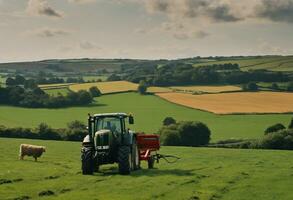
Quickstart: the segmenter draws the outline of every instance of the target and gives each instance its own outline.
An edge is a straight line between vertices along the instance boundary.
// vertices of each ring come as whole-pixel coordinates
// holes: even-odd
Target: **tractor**
[[[84,139],[82,143],[81,155],[82,169],[82,174],[92,174],[96,171],[98,171],[100,165],[118,163],[119,173],[124,175],[128,174],[132,171],[140,168],[140,154],[137,143],[137,134],[126,127],[126,122],[128,118],[128,124],[134,124],[134,119],[132,115],[128,115],[124,113],[104,113],[102,114],[88,115],[88,135]]]

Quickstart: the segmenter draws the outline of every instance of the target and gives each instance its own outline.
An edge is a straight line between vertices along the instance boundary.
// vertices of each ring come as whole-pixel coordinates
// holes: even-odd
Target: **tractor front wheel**
[[[81,154],[82,168],[82,174],[87,175],[92,175],[95,169],[94,163],[95,165],[94,158],[94,152],[92,147],[82,147],[82,152],[81,150],[82,156]]]
[[[119,173],[123,175],[131,174],[130,173],[131,169],[132,159],[131,151],[129,146],[121,146],[118,151],[118,159]]]

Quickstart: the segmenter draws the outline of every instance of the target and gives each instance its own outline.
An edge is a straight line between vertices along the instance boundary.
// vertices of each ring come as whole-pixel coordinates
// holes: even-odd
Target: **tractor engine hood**
[[[113,135],[111,131],[106,129],[102,129],[104,130],[100,130],[95,133],[94,140],[95,146],[97,151],[98,150],[109,150],[111,145],[113,141]]]

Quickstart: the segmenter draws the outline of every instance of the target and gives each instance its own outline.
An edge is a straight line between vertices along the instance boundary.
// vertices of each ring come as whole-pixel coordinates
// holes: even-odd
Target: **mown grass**
[[[188,199],[215,200],[219,199],[228,200],[245,200],[249,199],[266,200],[273,200],[277,199],[288,200],[293,199],[292,171],[293,165],[293,152],[287,151],[234,150],[228,149],[191,148],[183,147],[163,147],[159,152],[163,154],[171,154],[181,157],[179,161],[173,164],[169,164],[162,160],[159,164],[155,163],[155,169],[147,170],[146,163],[142,162],[142,169],[134,172],[128,176],[122,176],[117,173],[117,165],[106,165],[101,168],[100,172],[90,176],[81,175],[80,164],[80,143],[14,139],[1,139],[0,141],[0,199],[4,200],[28,197],[34,199],[69,199],[74,200],[113,199],[126,200],[171,199],[184,200]],[[24,161],[18,160],[18,147],[22,143],[45,145],[48,151],[35,163],[31,157],[26,157]],[[38,196],[47,191],[51,191],[53,195]]]
[[[39,123],[44,122],[54,127],[65,127],[68,122],[75,120],[80,120],[86,123],[87,117],[87,113],[120,112],[132,113],[135,118],[135,124],[129,128],[139,131],[143,131],[147,133],[156,133],[161,126],[164,118],[168,116],[172,117],[179,121],[183,120],[202,121],[208,125],[212,132],[212,140],[214,141],[231,138],[258,138],[263,135],[264,130],[269,126],[276,123],[282,123],[287,125],[293,115],[287,114],[248,115],[218,115],[185,107],[170,103],[155,96],[151,95],[142,96],[136,93],[120,93],[122,94],[105,95],[96,99],[97,102],[90,106],[58,109],[32,109],[7,106],[0,106],[0,125],[3,125],[11,127],[19,126],[26,127],[36,127]]]

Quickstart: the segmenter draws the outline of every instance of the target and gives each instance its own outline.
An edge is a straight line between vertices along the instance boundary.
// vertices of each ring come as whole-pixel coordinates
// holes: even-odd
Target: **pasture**
[[[277,199],[288,200],[293,199],[292,171],[293,165],[292,157],[293,151],[272,151],[250,150],[220,149],[177,147],[162,147],[159,153],[180,156],[180,160],[173,164],[169,164],[162,160],[159,164],[155,163],[155,169],[147,169],[146,163],[142,163],[142,169],[134,172],[128,176],[118,175],[117,165],[104,165],[100,171],[92,176],[81,175],[80,164],[80,143],[17,139],[6,139],[0,138],[0,199],[4,200],[17,199],[69,199],[74,200],[111,199],[116,200],[133,199],[137,200],[152,199],[173,199],[184,200],[189,199],[212,200],[245,200],[249,199],[266,200],[273,200]],[[45,145],[48,151],[35,163],[31,157],[25,157],[24,161],[18,160],[18,150],[21,143]]]
[[[293,93],[279,92],[241,92],[237,93],[233,93],[211,94],[197,95],[178,93],[165,93],[157,94],[158,96],[171,102],[193,108],[207,111],[212,112],[218,114],[249,113],[289,113],[293,112]]]
[[[212,93],[228,92],[237,91],[241,91],[242,89],[240,87],[236,86],[229,85],[227,86],[177,86],[171,87],[172,89],[185,92],[195,92]]]
[[[153,95],[140,95],[136,93],[123,93],[117,94],[105,95],[96,99],[96,102],[89,106],[75,107],[56,109],[33,109],[8,106],[0,106],[0,125],[12,127],[20,126],[23,127],[35,127],[43,121],[53,127],[65,127],[68,122],[75,120],[80,120],[86,123],[88,113],[121,112],[132,113],[135,118],[135,124],[129,127],[137,131],[143,131],[147,133],[156,133],[161,126],[164,118],[168,116],[172,117],[179,121],[184,120],[201,121],[207,124],[212,132],[212,141],[215,141],[232,138],[258,138],[263,135],[265,129],[269,126],[276,123],[282,123],[287,125],[292,118],[292,114],[277,114],[255,115],[219,115],[189,108],[171,103]]]
[[[138,86],[139,85],[130,82],[124,81],[115,81],[111,82],[105,82],[87,83],[70,85],[69,88],[69,89],[73,91],[84,90],[90,90],[88,89],[94,86],[98,87],[102,94],[115,93],[119,92],[136,91]]]

